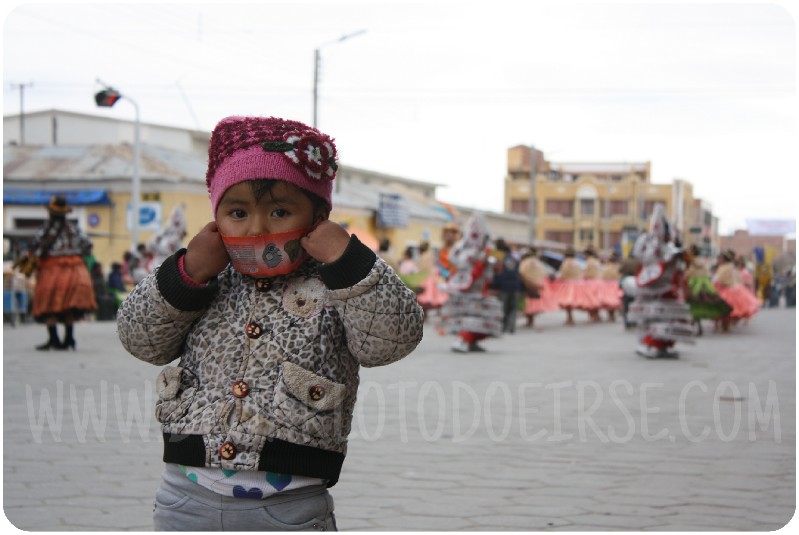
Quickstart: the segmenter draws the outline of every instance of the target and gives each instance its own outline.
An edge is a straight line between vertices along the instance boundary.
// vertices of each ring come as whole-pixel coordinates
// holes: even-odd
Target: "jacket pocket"
[[[278,420],[299,431],[320,438],[341,438],[343,418],[342,409],[346,393],[346,386],[330,380],[289,361],[284,361],[281,365],[280,377],[276,387],[274,398],[274,413]]]
[[[177,421],[187,412],[195,396],[198,385],[197,377],[187,368],[167,366],[158,376],[156,388],[158,399],[156,403],[156,418],[161,423],[168,423]]]

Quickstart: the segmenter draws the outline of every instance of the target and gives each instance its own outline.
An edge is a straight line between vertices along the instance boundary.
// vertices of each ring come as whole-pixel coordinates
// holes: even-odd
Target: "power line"
[[[190,102],[181,84],[179,78],[175,83],[178,88],[183,99],[193,120],[196,129],[201,131],[201,127],[196,115],[195,114]]]
[[[281,71],[272,65],[267,69],[252,69],[244,71],[238,69],[225,67],[230,62],[218,61],[193,61],[187,60],[185,55],[175,55],[168,52],[162,47],[154,50],[138,43],[143,42],[155,42],[151,40],[144,40],[138,39],[133,43],[114,37],[108,37],[100,32],[84,29],[75,25],[55,20],[39,14],[24,13],[30,17],[51,24],[59,28],[100,40],[105,47],[110,42],[142,54],[146,60],[152,62],[154,58],[159,61],[169,61],[171,66],[178,65],[195,69],[206,74],[214,72],[219,76],[234,76],[255,81],[261,81],[257,75],[268,76],[270,80],[283,77],[290,77],[291,73]],[[229,41],[229,46],[235,46],[237,55],[248,50],[258,54],[258,63],[265,65],[265,54],[270,53],[273,59],[280,58],[279,51],[270,52],[254,45],[252,36],[247,36],[246,40],[250,42],[250,46],[241,40]],[[220,55],[219,46],[210,47],[200,42],[198,46],[206,50],[200,50],[196,55],[205,58],[212,55]],[[116,31],[115,36],[120,34]]]

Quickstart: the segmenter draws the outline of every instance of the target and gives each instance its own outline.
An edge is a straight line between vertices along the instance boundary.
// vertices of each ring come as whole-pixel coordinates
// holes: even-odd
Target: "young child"
[[[214,218],[191,241],[139,284],[125,301],[118,316],[118,332],[124,347],[137,358],[161,366],[180,358],[179,365],[166,367],[158,377],[156,415],[163,428],[165,470],[155,501],[154,526],[156,530],[336,530],[332,500],[326,489],[336,484],[345,456],[356,397],[359,366],[383,366],[409,355],[423,338],[422,313],[414,295],[387,264],[339,225],[328,220],[337,153],[331,137],[301,123],[275,118],[227,117],[215,127],[210,141],[207,182]]]

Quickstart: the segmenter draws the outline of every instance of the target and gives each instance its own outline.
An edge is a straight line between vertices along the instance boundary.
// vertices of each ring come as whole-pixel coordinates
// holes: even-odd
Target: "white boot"
[[[460,338],[450,346],[453,352],[464,353],[468,353],[470,350],[469,345],[466,341]]]
[[[636,353],[641,356],[652,359],[656,358],[661,355],[659,355],[659,350],[653,346],[641,343],[636,349]]]

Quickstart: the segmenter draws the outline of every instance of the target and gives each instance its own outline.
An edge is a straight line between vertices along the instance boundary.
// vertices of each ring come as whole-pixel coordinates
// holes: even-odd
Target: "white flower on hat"
[[[293,148],[284,153],[291,161],[302,166],[304,172],[309,176],[317,180],[324,178],[331,180],[335,177],[336,166],[335,161],[335,150],[332,144],[316,135],[307,135],[290,135],[285,138],[286,143],[291,144]]]

